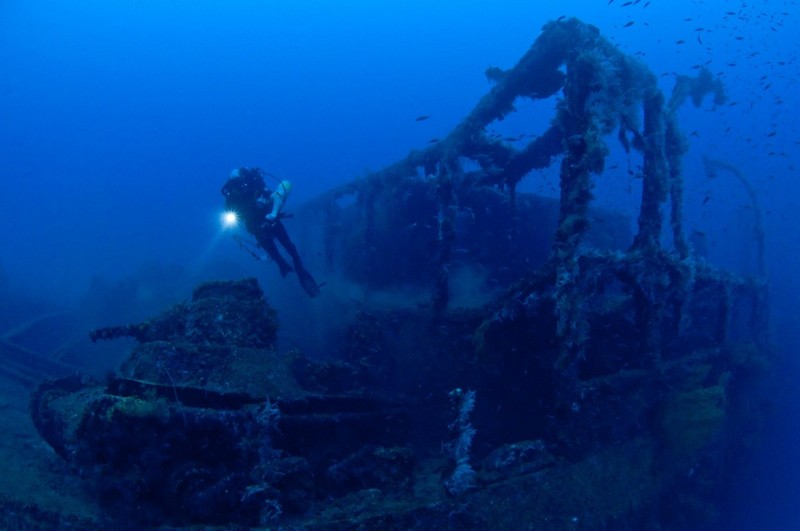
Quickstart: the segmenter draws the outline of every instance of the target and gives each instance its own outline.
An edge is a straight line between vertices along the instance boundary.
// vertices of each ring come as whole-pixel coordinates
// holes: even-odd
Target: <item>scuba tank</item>
[[[271,213],[266,216],[269,221],[277,219],[280,215],[280,211],[287,200],[292,188],[292,184],[287,180],[282,180],[274,192],[270,196],[273,203],[273,207]]]

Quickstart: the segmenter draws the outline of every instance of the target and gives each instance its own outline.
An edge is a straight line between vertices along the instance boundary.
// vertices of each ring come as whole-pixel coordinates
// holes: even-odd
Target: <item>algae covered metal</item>
[[[76,375],[42,384],[33,396],[32,411],[38,431],[61,456],[92,479],[91,487],[115,512],[126,513],[140,522],[267,524],[285,512],[295,511],[320,488],[329,459],[350,457],[355,450],[369,444],[385,447],[386,459],[407,460],[404,449],[391,449],[406,444],[409,422],[400,405],[359,389],[360,375],[344,366],[316,364],[298,355],[275,352],[276,317],[254,279],[240,281],[207,283],[196,288],[192,301],[174,306],[162,315],[139,325],[94,331],[95,338],[133,335],[139,342],[119,372],[100,383]]]
[[[141,523],[274,526],[303,529],[517,529],[526,526],[533,529],[713,529],[719,522],[719,495],[729,477],[748,465],[742,439],[754,437],[759,420],[757,382],[768,366],[766,290],[763,278],[747,278],[718,270],[693,254],[682,229],[684,140],[676,111],[688,99],[698,106],[709,93],[717,104],[725,100],[722,84],[702,68],[696,77],[678,76],[671,96],[664,95],[647,65],[617,49],[592,26],[575,19],[551,21],[513,69],[487,71],[495,86],[448,136],[386,168],[321,195],[305,207],[300,218],[315,221],[319,246],[328,266],[369,289],[412,285],[428,291],[428,303],[400,307],[363,303],[347,325],[327,339],[330,358],[324,362],[273,349],[277,319],[254,280],[210,283],[198,287],[191,302],[176,306],[151,321],[93,332],[98,340],[130,335],[140,342],[118,372],[102,383],[72,377],[41,384],[33,399],[33,416],[43,437],[89,481],[113,511],[134,508]],[[635,234],[630,235],[623,217],[609,213],[607,227],[594,233],[592,191],[609,155],[609,139],[642,154],[642,194]],[[517,98],[540,99],[561,95],[550,128],[518,149],[489,134],[487,126],[513,112]],[[488,305],[453,308],[453,270],[461,263],[478,265],[498,287]],[[517,193],[517,183],[558,161],[560,193],[557,201]]]

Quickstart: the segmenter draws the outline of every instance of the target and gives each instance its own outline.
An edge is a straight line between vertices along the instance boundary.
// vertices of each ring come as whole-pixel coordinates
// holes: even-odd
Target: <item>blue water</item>
[[[734,520],[741,529],[799,529],[798,397],[793,388],[798,346],[798,232],[800,147],[798,1],[667,1],[573,0],[558,2],[461,0],[384,2],[368,1],[225,1],[39,1],[5,0],[0,7],[0,223],[2,288],[64,304],[79,300],[96,276],[120,280],[155,266],[186,268],[197,280],[238,272],[244,257],[219,231],[220,187],[233,167],[258,166],[295,183],[291,202],[301,203],[332,187],[382,167],[448,133],[491,86],[483,74],[488,66],[510,67],[526,51],[545,22],[565,14],[594,24],[626,53],[639,54],[669,91],[674,73],[693,74],[697,65],[705,65],[724,80],[730,103],[715,109],[707,100],[700,109],[686,104],[680,118],[691,145],[685,159],[687,231],[706,234],[710,261],[741,273],[754,273],[753,214],[741,184],[724,175],[709,181],[701,170],[703,155],[733,163],[746,174],[757,191],[764,215],[774,343],[785,362],[772,397],[777,413],[756,490]],[[632,195],[598,179],[597,201],[625,210]],[[553,114],[544,104],[521,127],[541,131]],[[546,188],[532,176],[524,186],[546,193]]]

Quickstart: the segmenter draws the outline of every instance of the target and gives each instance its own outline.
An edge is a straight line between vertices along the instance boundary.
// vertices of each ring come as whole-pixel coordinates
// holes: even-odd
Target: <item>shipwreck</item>
[[[520,529],[522,521],[533,529],[711,529],[720,524],[721,487],[744,465],[760,414],[750,398],[768,362],[767,295],[763,274],[748,278],[714,268],[692,251],[683,230],[683,158],[687,145],[676,115],[683,103],[724,102],[724,86],[707,71],[677,77],[673,92],[666,97],[646,64],[614,47],[596,28],[573,18],[548,23],[525,55],[510,70],[489,69],[494,86],[446,137],[375,173],[333,189],[303,207],[309,238],[322,252],[326,267],[355,283],[375,289],[411,286],[429,296],[420,305],[363,307],[329,347],[338,357],[322,361],[274,349],[277,318],[254,279],[199,285],[192,299],[142,323],[93,331],[93,340],[132,336],[138,342],[121,368],[102,382],[75,375],[43,382],[34,393],[31,413],[42,436],[84,479],[113,514],[148,525],[232,525],[311,529]],[[592,193],[609,153],[609,141],[642,156],[640,207],[634,234],[624,217],[608,212],[601,224],[592,217]],[[560,97],[549,129],[519,145],[489,134],[489,126],[513,113],[518,100]],[[496,289],[490,303],[470,308],[453,307],[453,276],[462,263],[479,268]],[[518,183],[557,163],[561,195],[553,200],[517,191]]]

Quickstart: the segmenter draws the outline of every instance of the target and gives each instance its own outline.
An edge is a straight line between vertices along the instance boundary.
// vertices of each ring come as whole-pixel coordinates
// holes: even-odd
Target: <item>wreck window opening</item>
[[[481,166],[479,162],[472,158],[468,157],[458,157],[458,163],[460,168],[463,173],[476,172],[481,170]]]
[[[526,193],[538,195],[549,198],[556,199],[560,198],[559,181],[559,170],[562,156],[557,156],[551,165],[542,169],[534,169],[527,173],[517,186],[518,193]]]
[[[335,206],[341,209],[346,209],[356,204],[358,200],[358,194],[355,192],[347,194],[338,197],[334,202]]]
[[[484,130],[489,139],[499,141],[508,146],[518,150],[523,148],[530,142],[545,132],[550,126],[553,119],[556,115],[560,92],[558,94],[544,99],[534,99],[527,97],[517,97],[513,103],[514,110],[488,124]]]

